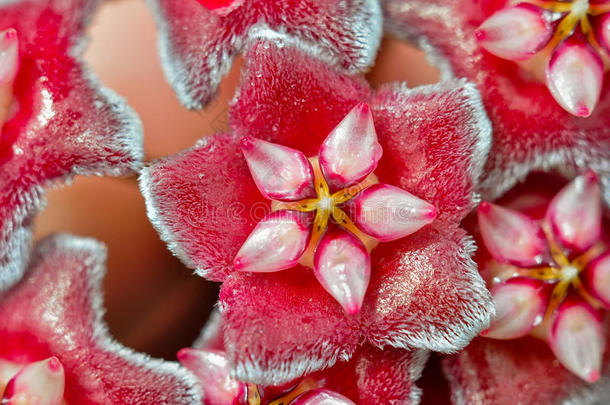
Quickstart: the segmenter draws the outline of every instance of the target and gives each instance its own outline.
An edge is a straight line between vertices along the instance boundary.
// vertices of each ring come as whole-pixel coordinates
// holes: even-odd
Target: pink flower
[[[609,360],[605,347],[609,335],[607,326],[602,323],[602,312],[609,307],[610,286],[607,275],[610,271],[608,235],[602,228],[602,206],[598,179],[594,173],[586,172],[557,191],[559,182],[534,176],[528,179],[528,185],[518,187],[503,198],[500,205],[482,203],[479,208],[479,227],[483,250],[476,255],[482,273],[489,282],[497,313],[488,330],[461,353],[445,361],[445,368],[450,380],[456,403],[468,403],[474,397],[488,403],[511,403],[525,401],[540,404],[548,404],[569,401],[576,403],[606,398]],[[546,347],[538,338],[547,341]]]
[[[214,313],[212,320],[204,329],[201,337],[193,348],[182,349],[178,354],[179,360],[196,375],[202,386],[205,405],[264,404],[276,405],[280,403],[294,405],[335,404],[340,405],[393,403],[414,404],[419,402],[421,391],[415,384],[421,373],[428,357],[428,352],[424,350],[409,351],[391,348],[383,350],[367,345],[360,349],[349,362],[339,362],[329,369],[311,374],[279,386],[263,386],[239,381],[230,376],[230,367],[222,342],[222,323],[219,313]]]
[[[352,357],[363,343],[378,347],[419,348],[450,352],[462,347],[489,322],[490,298],[469,257],[474,245],[457,224],[473,208],[473,192],[489,143],[489,126],[473,87],[460,80],[413,90],[397,84],[373,92],[361,78],[344,75],[286,41],[278,40],[256,42],[246,54],[247,66],[230,114],[234,135],[220,134],[204,139],[192,149],[160,161],[142,171],[141,184],[151,220],[172,251],[190,267],[211,280],[223,281],[219,304],[223,313],[227,356],[237,378],[265,385],[278,385]],[[282,259],[267,268],[257,268],[259,261],[250,262],[257,273],[235,270],[234,259],[259,221],[272,209],[266,197],[305,198],[311,194],[309,157],[315,157],[323,144],[318,161],[334,165],[341,161],[341,153],[361,153],[366,163],[326,173],[325,180],[357,182],[373,170],[378,181],[418,206],[435,206],[436,219],[416,232],[392,241],[381,243],[370,252],[370,280],[359,312],[350,316],[320,284],[311,269],[298,263],[285,271],[263,272],[293,264],[304,245],[301,237],[310,224],[297,213],[274,212],[287,225],[289,255],[270,250],[260,260]],[[374,186],[370,193],[357,194],[350,216],[364,233],[381,229],[377,239],[408,234],[398,222],[392,227],[363,226],[367,215],[358,215],[375,189],[388,190],[382,186]],[[348,260],[358,260],[360,275],[367,273],[366,250],[348,248],[359,243],[347,233]],[[264,151],[291,159],[291,166],[279,165],[271,158],[265,166],[251,155],[262,156]],[[352,143],[342,148],[332,148],[334,136],[349,127]],[[320,268],[327,270],[337,255],[327,248],[318,251]],[[289,168],[279,177],[258,174],[281,167]],[[245,136],[245,156],[240,143]]]
[[[286,1],[264,0],[152,0],[150,4],[155,15],[159,32],[159,49],[166,76],[182,103],[189,108],[201,108],[213,99],[223,76],[229,71],[236,56],[246,51],[259,37],[290,35],[293,43],[331,64],[351,73],[364,70],[373,63],[382,33],[381,8],[376,0],[296,0]]]
[[[556,1],[532,1],[510,6],[506,0],[479,1],[427,0],[416,1],[385,0],[383,6],[388,28],[400,37],[415,41],[427,52],[445,77],[465,77],[477,85],[493,126],[494,141],[479,190],[489,199],[496,199],[533,170],[559,169],[571,177],[589,168],[599,174],[604,185],[610,182],[610,170],[607,163],[610,158],[610,83],[600,62],[600,55],[609,56],[604,44],[609,18],[607,2],[594,0]],[[587,118],[576,116],[590,113]],[[519,62],[513,60],[524,58],[528,60]],[[610,203],[610,193],[604,197]]]
[[[64,400],[69,404],[127,403],[158,404],[191,404],[200,402],[201,395],[191,376],[176,364],[154,359],[131,351],[111,339],[103,322],[101,289],[106,253],[102,245],[92,240],[63,235],[58,235],[40,242],[33,253],[32,262],[23,279],[0,297],[0,396],[4,391],[2,403],[20,403],[19,398],[35,398],[40,404],[59,405]]]
[[[83,50],[82,36],[97,2],[82,0],[57,1],[53,0],[4,2],[0,9],[0,147],[0,291],[17,281],[24,268],[31,241],[30,224],[33,218],[44,206],[44,192],[43,187],[68,180],[76,174],[117,175],[125,174],[137,166],[142,154],[140,125],[138,119],[122,100],[109,90],[100,86],[98,82],[77,58]]]

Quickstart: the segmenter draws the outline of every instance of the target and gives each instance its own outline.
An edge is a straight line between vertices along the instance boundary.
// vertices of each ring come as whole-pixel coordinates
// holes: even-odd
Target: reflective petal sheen
[[[17,32],[13,29],[10,29],[0,32],[0,86],[13,80],[17,71],[19,59],[18,58],[18,39]]]
[[[610,52],[610,13],[605,13],[607,14],[601,15],[595,25],[596,38],[602,47],[608,52]]]
[[[245,137],[241,142],[241,147],[254,181],[263,195],[269,199],[288,200],[298,200],[315,196],[313,181],[313,172],[309,161],[303,153],[291,148],[249,137]]]
[[[329,230],[322,239],[316,250],[314,257],[314,272],[321,285],[339,302],[347,313],[354,314],[359,313],[370,280],[371,264],[370,257],[361,241],[347,231],[341,230]]]
[[[478,210],[478,218],[481,234],[486,247],[494,258],[499,261],[526,267],[540,265],[551,261],[548,245],[543,232],[539,224],[521,213],[482,201]]]
[[[588,117],[593,111],[599,99],[603,80],[604,67],[601,58],[591,46],[577,39],[570,37],[557,47],[552,56],[546,71],[546,83],[555,100],[567,111],[575,116]]]
[[[270,272],[282,270],[292,267],[296,264],[306,248],[310,233],[310,222],[307,215],[296,211],[282,210],[271,213],[257,225],[239,251],[234,261],[234,266],[237,271],[258,272]]]
[[[588,303],[575,299],[569,299],[560,306],[550,333],[548,341],[557,359],[568,369],[586,381],[594,383],[600,376],[602,359],[605,343],[600,316],[595,311]]]
[[[575,178],[557,194],[551,202],[547,211],[547,219],[551,225],[554,233],[559,240],[566,248],[581,252],[589,248],[599,240],[602,231],[601,192],[597,177],[594,173],[589,171]]]
[[[344,396],[328,389],[317,389],[315,390],[311,390],[300,395],[291,402],[290,405],[356,405],[351,400]]]
[[[543,294],[543,287],[541,283],[524,278],[514,278],[499,284],[492,289],[492,294],[496,311],[495,317],[492,321],[489,329],[481,334],[487,337],[498,339],[513,339],[527,335],[534,327],[542,321],[546,307],[546,298]]]
[[[512,60],[521,60],[529,58],[548,43],[553,33],[553,28],[544,15],[541,9],[529,4],[520,4],[516,6],[502,9],[491,16],[474,32],[481,46],[491,53],[501,58]]]
[[[200,3],[206,8],[214,13],[218,15],[225,15],[229,13],[235,9],[243,4],[244,0],[196,0]]]
[[[580,277],[590,293],[598,300],[608,308],[610,308],[610,251],[608,251],[593,260],[581,274]]]
[[[217,350],[207,350],[184,348],[178,352],[178,358],[182,365],[194,373],[199,380],[204,391],[204,405],[232,405],[236,403],[236,400],[244,395],[245,388],[243,384],[231,378],[228,361],[224,353]]]
[[[52,357],[48,359],[33,363],[27,365],[18,372],[8,384],[2,398],[2,405],[60,405],[63,399],[65,383],[65,375],[63,366],[57,358]]]
[[[335,191],[356,183],[374,171],[383,152],[382,148],[378,141],[371,111],[368,105],[364,103],[359,103],[345,117],[331,132],[320,147],[319,160],[324,174],[331,188]]]
[[[362,192],[355,198],[348,202],[349,209],[355,222],[361,230],[381,241],[389,241],[401,238],[415,232],[424,226],[432,222],[436,217],[436,208],[427,202],[400,188],[385,184],[375,184]]]

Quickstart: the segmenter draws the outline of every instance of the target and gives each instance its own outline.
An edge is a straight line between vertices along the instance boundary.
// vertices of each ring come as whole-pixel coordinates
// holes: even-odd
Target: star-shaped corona
[[[524,66],[537,70],[541,65],[545,68],[544,81],[556,101],[567,111],[576,116],[587,117],[592,113],[600,97],[610,50],[610,2],[595,0],[552,1],[542,0],[527,0],[512,6],[501,9],[484,21],[475,34],[481,45],[489,52],[501,58],[516,61],[525,61]]]
[[[242,139],[242,149],[255,183],[262,194],[272,201],[272,212],[259,222],[235,257],[234,265],[237,270],[251,272],[270,272],[288,269],[299,263],[312,268],[319,282],[342,306],[348,314],[359,313],[368,286],[371,270],[370,251],[381,241],[392,241],[411,234],[436,219],[436,210],[434,206],[406,191],[394,186],[379,183],[373,173],[382,154],[382,148],[378,141],[369,105],[362,103],[355,106],[331,132],[321,145],[318,156],[309,159],[301,152],[288,147],[252,138]]]
[[[494,276],[492,292],[497,316],[483,336],[500,339],[512,339],[530,334],[546,339],[558,360],[568,369],[586,381],[595,382],[600,376],[605,341],[600,310],[610,308],[610,251],[602,238],[602,216],[601,195],[597,177],[593,172],[586,172],[564,187],[550,203],[542,220],[535,220],[523,213],[485,202],[480,205],[478,213],[481,236],[487,249],[493,258]]]

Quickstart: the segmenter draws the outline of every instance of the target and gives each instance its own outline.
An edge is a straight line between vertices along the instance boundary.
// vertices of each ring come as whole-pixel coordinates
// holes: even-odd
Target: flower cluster
[[[550,1],[362,0],[150,0],[159,33],[159,50],[166,77],[185,108],[202,108],[215,97],[220,83],[238,55],[244,58],[241,79],[229,108],[229,133],[210,134],[188,150],[143,165],[141,122],[124,100],[100,84],[80,60],[86,28],[99,0],[16,0],[0,4],[0,391],[1,404],[198,404],[215,405],[418,404],[423,394],[416,384],[432,351],[439,354],[454,404],[593,402],[610,396],[610,354],[606,349],[609,332],[604,310],[610,308],[610,236],[607,216],[610,193],[610,81],[604,80],[610,60],[610,3],[599,0]],[[217,306],[196,342],[177,353],[177,362],[155,359],[127,348],[111,338],[104,323],[101,288],[106,253],[100,242],[59,233],[33,244],[32,221],[44,206],[45,187],[81,175],[126,175],[136,172],[150,221],[173,254],[200,276],[221,283]],[[372,88],[363,74],[373,65],[384,29],[423,48],[442,71],[441,82],[413,88],[399,82]]]

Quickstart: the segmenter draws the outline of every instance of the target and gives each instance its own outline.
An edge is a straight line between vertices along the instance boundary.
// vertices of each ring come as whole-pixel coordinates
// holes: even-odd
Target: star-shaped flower
[[[504,0],[483,1],[433,0],[384,0],[383,5],[388,29],[399,36],[419,43],[446,77],[465,77],[477,85],[493,126],[494,140],[480,188],[488,199],[496,199],[533,170],[559,169],[570,177],[588,169],[595,170],[606,189],[610,182],[610,82],[600,62],[600,56],[608,57],[605,43],[608,33],[608,7],[605,2],[592,0],[559,1],[533,0],[515,5]],[[610,203],[610,193],[604,192],[605,201]],[[591,114],[587,118],[579,117],[586,112]],[[520,63],[513,60],[527,58]]]
[[[213,318],[204,329],[201,337],[193,348],[182,349],[178,354],[179,360],[198,377],[203,390],[205,405],[230,405],[234,404],[255,405],[277,405],[334,404],[339,405],[396,403],[405,404],[418,404],[422,391],[415,385],[415,381],[419,378],[428,357],[428,352],[424,350],[409,351],[391,348],[381,350],[368,345],[359,350],[349,362],[340,362],[329,369],[311,374],[279,386],[263,386],[238,381],[231,377],[229,364],[222,342],[223,335],[220,314],[214,313]]]
[[[149,217],[174,254],[206,278],[224,282],[219,298],[226,325],[226,350],[238,378],[266,385],[277,385],[350,358],[364,341],[376,346],[412,347],[452,352],[464,346],[489,320],[491,302],[470,258],[474,245],[457,224],[473,206],[473,192],[489,143],[489,126],[475,89],[461,80],[412,90],[397,83],[373,92],[362,78],[340,74],[325,63],[282,40],[255,43],[248,54],[245,75],[231,111],[234,135],[221,134],[204,139],[191,150],[159,161],[142,172],[141,187],[147,202]],[[276,206],[263,197],[256,183],[271,198],[278,196],[267,185],[293,184],[286,194],[298,200],[312,192],[306,179],[309,167],[305,156],[314,157],[326,140],[347,129],[341,137],[354,142],[340,149],[322,147],[318,161],[354,163],[360,174],[349,178],[357,182],[369,173],[378,159],[374,177],[381,183],[392,186],[392,202],[402,202],[397,196],[411,193],[407,201],[436,207],[437,219],[411,235],[379,245],[370,252],[370,281],[359,313],[351,316],[322,288],[311,269],[298,263],[286,271],[250,273],[234,268],[235,258],[258,222]],[[287,167],[281,178],[259,176],[257,162],[249,153],[266,149],[278,152],[274,156],[291,156],[302,165]],[[288,255],[276,252],[276,244],[260,260],[296,258],[302,246],[300,222],[283,245],[295,251]],[[403,228],[399,220],[389,227],[364,227],[356,205],[352,214],[361,229],[383,240],[382,232]],[[313,252],[327,264],[333,261],[332,246]],[[323,177],[332,183],[340,172],[347,178],[347,173],[338,169]],[[364,250],[354,251],[366,265]],[[347,285],[355,278],[346,267]],[[352,243],[357,244],[353,233],[344,233]],[[353,199],[366,200],[366,190]],[[246,158],[241,148],[245,136]],[[265,168],[274,170],[274,159]],[[342,271],[340,265],[329,272]]]
[[[295,43],[329,63],[348,72],[362,71],[373,63],[380,40],[382,29],[381,11],[377,0],[298,0],[288,1],[262,0],[185,0],[149,0],[154,12],[159,30],[159,48],[165,74],[183,104],[189,108],[202,108],[215,96],[222,77],[229,71],[236,56],[248,49],[248,43],[262,37],[272,37],[283,34],[289,34]]]
[[[23,279],[0,297],[0,390],[8,404],[19,403],[19,397],[38,398],[40,404],[59,405],[63,399],[69,404],[195,404],[201,400],[200,391],[191,375],[176,364],[155,359],[136,353],[112,340],[102,320],[103,314],[101,289],[106,254],[105,247],[93,240],[58,234],[37,244],[30,266]]]
[[[0,203],[0,291],[17,281],[25,266],[24,262],[30,245],[31,234],[29,229],[32,218],[44,207],[44,192],[43,187],[68,180],[76,174],[119,175],[127,173],[137,165],[142,155],[140,122],[120,98],[100,84],[78,59],[83,49],[82,35],[98,2],[91,0],[33,0],[4,2],[0,7],[0,110]]]
[[[610,258],[607,242],[609,233],[602,228],[600,188],[594,173],[586,172],[562,187],[547,176],[531,176],[525,185],[516,188],[496,204],[482,203],[479,208],[478,229],[480,233],[482,250],[476,257],[482,273],[489,282],[496,309],[496,316],[488,330],[461,353],[445,361],[445,370],[450,378],[455,403],[470,403],[473,397],[485,403],[513,403],[524,402],[541,404],[570,403],[593,403],[609,395],[610,357],[605,349],[610,332],[602,320],[603,311],[608,309]],[[503,343],[493,339],[507,339]]]

